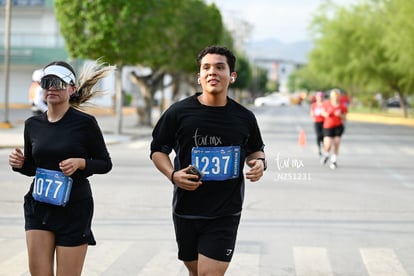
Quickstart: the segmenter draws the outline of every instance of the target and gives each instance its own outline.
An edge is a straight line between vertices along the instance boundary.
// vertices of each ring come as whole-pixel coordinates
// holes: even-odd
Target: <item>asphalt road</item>
[[[410,127],[354,122],[347,123],[338,161],[338,167],[335,171],[319,163],[312,124],[307,107],[292,106],[276,108],[258,108],[254,110],[262,130],[265,142],[269,169],[259,183],[246,183],[246,197],[234,259],[226,275],[325,276],[335,275],[354,276],[391,276],[414,275],[414,138],[414,128]],[[186,271],[176,259],[176,249],[171,218],[171,206],[172,186],[153,166],[149,158],[149,137],[108,146],[115,166],[110,174],[91,177],[95,200],[95,214],[93,228],[98,245],[89,248],[83,275],[187,275]],[[30,181],[27,177],[12,172],[7,164],[8,149],[0,149],[0,188],[0,275],[28,275],[23,226],[22,199]],[[306,145],[299,145],[300,130],[305,132]]]

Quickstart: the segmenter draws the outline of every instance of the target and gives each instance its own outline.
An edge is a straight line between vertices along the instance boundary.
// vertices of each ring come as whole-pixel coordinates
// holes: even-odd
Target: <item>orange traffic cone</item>
[[[305,132],[302,128],[299,133],[298,145],[302,147],[306,145],[306,137]]]

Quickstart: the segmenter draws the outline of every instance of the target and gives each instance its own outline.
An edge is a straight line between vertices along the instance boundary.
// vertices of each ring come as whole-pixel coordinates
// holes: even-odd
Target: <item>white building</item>
[[[31,83],[31,76],[33,71],[42,67],[51,61],[56,60],[68,60],[68,55],[65,49],[64,41],[59,32],[59,28],[54,13],[53,0],[12,0],[10,30],[10,62],[9,85],[9,103],[28,104],[28,89]],[[4,80],[4,54],[6,27],[6,16],[5,12],[6,0],[0,0],[0,61],[1,65],[0,72],[1,76],[0,95],[0,103],[3,103],[5,97]]]
[[[65,48],[65,42],[59,31],[59,26],[54,13],[54,0],[11,0],[12,4],[11,13],[10,36],[10,58],[8,100],[8,104],[29,104],[28,90],[32,81],[31,77],[34,70],[42,68],[51,61],[58,60],[66,61],[73,65],[76,72],[80,73],[83,60],[71,60],[68,53]],[[5,97],[4,80],[4,63],[5,59],[4,54],[6,27],[6,20],[5,8],[7,0],[0,0],[0,107],[4,102]],[[132,95],[132,105],[139,107],[142,100],[138,87],[130,81],[130,74],[132,70],[137,71],[144,70],[140,67],[126,66],[122,69],[122,88],[124,92]],[[105,92],[103,97],[95,99],[94,102],[101,106],[114,106],[115,84],[115,76],[109,76],[102,81],[101,86]],[[164,96],[170,99],[172,94],[169,87],[164,92]]]

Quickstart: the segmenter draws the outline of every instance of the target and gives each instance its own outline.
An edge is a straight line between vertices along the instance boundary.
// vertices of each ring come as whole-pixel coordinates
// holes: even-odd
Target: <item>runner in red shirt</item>
[[[330,168],[334,170],[337,166],[337,156],[339,152],[339,148],[341,140],[341,137],[344,131],[344,123],[346,118],[347,108],[346,106],[341,104],[339,101],[340,92],[335,89],[330,92],[330,100],[324,102],[323,107],[322,115],[324,118],[323,129],[324,141],[323,139],[324,147],[324,152],[321,158],[321,163],[324,164],[328,161],[329,157],[331,161]],[[332,155],[330,155],[331,149],[333,149]]]
[[[311,109],[310,114],[313,119],[316,136],[316,141],[318,149],[319,156],[322,156],[322,151],[321,149],[323,145],[323,125],[324,117],[322,116],[323,104],[324,95],[323,92],[317,92],[315,96],[315,100],[311,105]]]
[[[340,103],[346,107],[347,108],[349,107],[350,103],[350,99],[348,95],[347,95],[345,91],[342,91],[340,94],[339,99]]]

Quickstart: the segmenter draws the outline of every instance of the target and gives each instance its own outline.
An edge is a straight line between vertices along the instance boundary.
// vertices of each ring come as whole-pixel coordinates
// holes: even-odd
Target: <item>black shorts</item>
[[[55,244],[58,246],[78,246],[84,244],[97,245],[91,230],[91,225],[94,207],[93,198],[88,198],[68,203],[65,207],[57,206],[36,201],[32,196],[31,191],[24,196],[24,202],[25,230],[41,230],[50,231],[55,234]]]
[[[198,253],[213,259],[226,262],[230,262],[233,256],[240,219],[240,215],[234,216],[229,216],[212,219],[188,219],[179,217],[175,215],[173,217],[177,243],[178,247],[178,258],[183,261],[193,261],[198,259]]]
[[[333,128],[323,128],[323,135],[329,137],[341,137],[344,132],[344,127],[345,126],[341,125]]]

